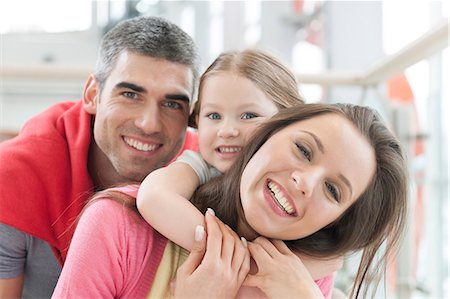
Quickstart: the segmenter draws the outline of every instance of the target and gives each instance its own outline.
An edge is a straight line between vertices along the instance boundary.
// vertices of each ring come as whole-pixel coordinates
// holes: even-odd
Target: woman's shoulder
[[[146,223],[134,207],[130,207],[128,203],[118,201],[110,198],[102,198],[94,201],[89,204],[84,211],[80,219],[80,224],[87,226],[96,225],[99,229],[114,230],[126,230],[133,229],[128,233],[140,233],[141,231],[145,234],[154,229]]]

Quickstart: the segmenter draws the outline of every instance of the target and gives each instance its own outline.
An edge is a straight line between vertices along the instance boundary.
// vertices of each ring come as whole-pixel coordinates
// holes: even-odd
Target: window
[[[38,1],[32,0],[25,0],[23,1],[0,1],[0,34],[13,33],[49,33],[73,31],[83,31],[90,28],[92,20],[92,0],[42,0]]]

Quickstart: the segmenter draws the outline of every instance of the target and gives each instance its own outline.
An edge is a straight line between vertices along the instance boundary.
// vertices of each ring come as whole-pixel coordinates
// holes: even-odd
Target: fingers
[[[222,245],[221,258],[225,264],[232,264],[233,257],[236,245],[236,243],[240,242],[240,241],[237,235],[227,226],[221,221],[217,218],[215,219],[217,223],[218,224],[222,234]]]
[[[250,254],[247,248],[247,241],[243,237],[239,239],[236,234],[234,253],[232,257],[232,268],[238,271],[241,267],[243,263],[247,256],[248,254],[248,258],[250,258]]]
[[[285,243],[281,240],[276,240],[272,239],[271,242],[276,249],[277,249],[279,253],[286,255],[294,254]]]
[[[207,221],[208,241],[210,241],[210,235],[213,230],[216,231],[216,227],[220,228],[221,238],[221,253],[220,257],[222,261],[225,265],[231,265],[231,269],[236,273],[241,270],[242,266],[242,271],[246,271],[247,266],[243,265],[246,260],[249,266],[250,254],[246,246],[246,241],[244,242],[231,228],[224,224],[221,220],[214,216],[215,217],[209,217]],[[211,210],[209,210],[210,214],[211,215],[215,213]],[[210,243],[208,243],[208,252],[210,249]]]
[[[247,276],[250,270],[250,252],[248,249],[248,244],[245,238],[242,237],[241,239],[244,248],[243,251],[244,252],[242,262],[236,261],[237,264],[233,266],[235,267],[239,264],[238,280],[239,282],[243,282]]]
[[[247,247],[247,243],[244,238],[240,239],[238,235],[229,227],[216,217],[211,209],[209,209],[205,216],[205,220],[207,227],[208,236],[207,241],[207,250],[205,255],[205,259],[211,260],[210,258],[214,257],[216,262],[219,258],[224,271],[228,272],[231,276],[235,276],[238,282],[242,283],[250,268],[250,253]]]
[[[222,246],[222,232],[216,219],[215,214],[213,210],[208,208],[205,214],[205,219],[207,234],[207,250],[204,256],[211,260],[218,260],[221,258]]]
[[[270,243],[267,239],[259,237],[253,241],[248,243],[248,248],[252,258],[253,258],[259,269],[262,267],[273,259],[271,254],[266,250],[269,246],[266,242],[266,241]],[[273,245],[272,246],[274,249]]]
[[[284,242],[280,240],[270,239],[270,240],[266,238],[262,237],[258,237],[251,243],[257,244],[263,248],[272,258],[277,258],[281,256],[279,255],[292,255],[294,254]]]
[[[242,284],[242,286],[255,287],[259,287],[261,284],[261,277],[260,277],[257,275],[248,274],[245,278]]]
[[[195,271],[200,264],[204,256],[206,248],[205,231],[203,226],[197,225],[195,232],[195,236],[193,246],[190,253],[188,257],[181,267],[177,271],[179,275],[189,275]]]

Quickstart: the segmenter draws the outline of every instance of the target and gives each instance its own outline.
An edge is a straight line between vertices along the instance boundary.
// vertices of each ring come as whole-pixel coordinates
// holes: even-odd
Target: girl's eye
[[[221,119],[221,118],[220,114],[213,112],[215,113],[211,113],[207,114],[207,118],[214,120],[217,120]]]
[[[250,112],[246,112],[242,114],[241,119],[250,119],[258,117],[258,115],[254,113]]]
[[[339,193],[336,187],[333,185],[327,182],[325,184],[328,191],[331,195],[338,203],[340,202],[340,198]]]
[[[301,144],[296,143],[296,145],[301,154],[309,161],[313,160],[312,159],[312,155],[311,151],[306,148],[306,147]]]

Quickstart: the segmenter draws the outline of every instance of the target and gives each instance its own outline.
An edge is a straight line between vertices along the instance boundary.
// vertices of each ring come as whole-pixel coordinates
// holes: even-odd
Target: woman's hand
[[[269,298],[323,298],[323,295],[300,259],[280,240],[269,240],[263,237],[259,237],[252,242],[247,243],[249,250],[258,268],[258,272],[253,275],[249,274],[245,280],[243,285],[257,287],[261,289]]]
[[[175,284],[174,297],[177,298],[189,297],[194,298],[234,298],[237,293],[249,270],[250,266],[250,254],[246,246],[246,242],[242,242],[237,235],[217,218],[211,210],[205,214],[205,221],[207,229],[207,237],[205,242],[205,236],[202,236],[202,228],[197,228],[195,241],[190,254],[188,258],[185,262],[178,270]]]

